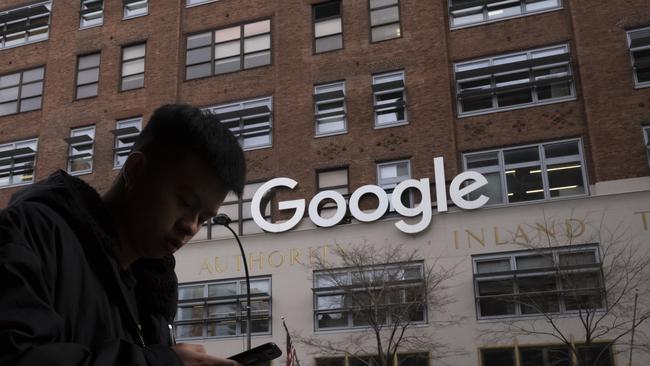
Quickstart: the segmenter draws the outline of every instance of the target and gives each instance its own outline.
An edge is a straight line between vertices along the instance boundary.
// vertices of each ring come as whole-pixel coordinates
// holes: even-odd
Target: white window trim
[[[401,14],[400,5],[401,7],[400,0],[394,0],[397,2],[394,4],[384,5],[373,8],[370,0],[368,2],[368,7],[370,31],[370,43],[375,43],[396,39],[403,37],[402,36]],[[392,8],[397,7],[397,22],[390,22],[379,24],[372,26],[372,12],[375,11]],[[385,27],[396,23],[399,27],[400,36],[394,37],[378,40],[373,40],[373,30],[379,28]]]
[[[408,114],[408,102],[406,92],[405,70],[398,70],[400,71],[395,71],[372,75],[372,85],[381,85],[376,83],[375,84],[375,79],[390,76],[395,76],[399,75],[404,85],[402,88],[398,88],[383,90],[377,93],[373,92],[373,129],[380,129],[406,125],[409,123]],[[376,100],[376,96],[379,95],[394,92],[401,89],[404,103],[403,109],[404,111],[404,120],[399,120],[391,123],[377,124],[377,109],[375,109]]]
[[[98,24],[83,25],[84,19],[83,15],[79,12],[79,30],[89,29],[91,28],[103,26],[105,13],[104,15],[105,7],[105,1],[102,1],[101,18],[101,22],[97,23]],[[79,6],[83,7],[83,3],[81,1]],[[80,7],[80,12],[82,11]]]
[[[453,17],[448,9],[451,7],[451,0],[448,0],[447,8],[447,12],[449,16],[449,25],[451,31],[467,28],[473,27],[505,21],[524,17],[536,15],[552,12],[564,10],[564,1],[568,0],[560,0],[560,5],[557,7],[536,11],[529,12],[501,18],[477,22],[456,26],[453,25]]]
[[[273,145],[274,124],[273,117],[273,99],[272,95],[267,97],[249,99],[236,101],[205,108],[203,109],[215,114],[220,114],[215,112],[216,109],[237,105],[243,106],[243,104],[247,103],[251,103],[260,101],[264,101],[268,100],[267,104],[270,110],[269,117],[269,144],[262,145],[250,147],[241,147],[245,151],[250,151],[268,148],[272,147]],[[239,142],[240,137],[236,137]],[[240,110],[244,108],[240,108],[236,110]],[[256,114],[251,116],[257,116]]]
[[[644,141],[644,144],[648,161],[649,167],[650,165],[650,126],[643,126],[642,129]]]
[[[121,129],[120,125],[125,123],[139,121],[139,129],[138,136],[142,131],[143,127],[142,123],[143,123],[142,117],[132,117],[134,118],[129,118],[116,121],[116,129]],[[113,152],[113,170],[121,169],[123,166],[123,164],[118,164],[118,156],[116,152]],[[114,136],[114,148],[117,149],[119,145],[119,140],[118,136]],[[136,134],[123,135],[119,137],[130,137],[137,136]],[[132,147],[134,144],[129,145]]]
[[[68,147],[68,153],[67,170],[68,174],[75,176],[88,174],[93,173],[95,165],[94,162],[95,153],[96,130],[96,125],[89,126],[76,128],[71,129],[70,133],[70,137],[73,137],[73,132],[78,131],[88,130],[92,129],[93,136],[92,138],[91,147],[89,151],[90,156],[89,158],[90,168],[85,170],[81,170],[73,172],[71,170],[71,164],[72,162],[69,158],[72,152],[72,148],[79,144],[70,144]]]
[[[0,144],[0,146],[4,146],[13,145],[13,149],[14,151],[17,144],[36,142],[36,147],[34,150],[34,155],[32,176],[32,180],[28,182],[13,184],[4,185],[0,186],[0,190],[2,189],[15,187],[24,186],[32,184],[37,181],[36,174],[36,170],[38,150],[38,138],[30,139],[16,141],[12,141],[7,143]],[[9,150],[2,150],[5,151],[11,151]],[[11,174],[9,177],[13,177]]]
[[[489,173],[500,172],[501,188],[503,202],[492,204],[488,203],[485,207],[499,207],[532,204],[549,201],[557,201],[582,197],[589,196],[590,193],[587,172],[587,166],[582,141],[582,137],[578,139],[570,139],[549,141],[544,143],[510,146],[505,148],[476,151],[463,154],[463,171],[471,170],[481,173]],[[543,174],[542,179],[544,191],[544,198],[540,199],[509,203],[507,197],[507,184],[505,176],[505,163],[503,159],[503,152],[509,150],[518,149],[522,149],[530,147],[538,147],[540,152],[538,161],[532,162],[528,162],[520,164],[512,164],[508,165],[509,168],[530,165],[538,165],[534,162],[538,162],[542,170],[549,164],[558,164],[565,162],[575,162],[576,160],[569,157],[564,157],[545,159],[543,152],[543,146],[572,141],[578,141],[579,153],[579,161],[582,165],[582,175],[585,193],[577,195],[552,198],[549,193],[548,180],[547,174]],[[499,165],[498,168],[494,167],[467,169],[467,155],[473,155],[484,154],[498,152]],[[548,164],[547,160],[552,161]]]
[[[141,17],[149,15],[149,8],[150,2],[147,0],[146,1],[146,12],[139,14],[128,16],[123,15],[125,14],[126,13],[128,5],[131,5],[129,4],[123,4],[123,14],[122,20],[127,20]]]
[[[205,0],[197,2],[193,4],[188,4],[188,1],[186,0],[185,2],[185,6],[186,8],[190,8],[207,4],[215,2],[217,2],[220,0]]]
[[[532,101],[529,103],[503,107],[499,107],[495,102],[496,95],[492,95],[493,108],[467,112],[461,112],[462,108],[461,103],[458,97],[459,93],[459,85],[460,81],[456,78],[457,68],[467,64],[481,62],[489,62],[488,67],[492,66],[492,62],[494,59],[517,55],[526,54],[528,60],[532,59],[528,56],[535,52],[556,48],[563,46],[566,48],[566,53],[571,54],[571,50],[569,44],[561,44],[547,47],[532,49],[511,53],[494,55],[490,57],[483,58],[454,63],[454,77],[455,91],[454,95],[457,113],[457,118],[462,118],[528,108],[577,100],[576,85],[575,78],[572,78],[570,83],[571,95],[540,101],[536,92],[531,89]],[[483,75],[466,79],[462,79],[463,82],[484,79],[489,77],[491,81],[496,75],[505,75],[519,71],[543,68],[564,65],[568,65],[569,75],[575,77],[570,59],[570,61],[530,67],[525,69],[509,70],[505,72],[495,74]]]
[[[316,117],[317,113],[317,105],[342,100],[340,99],[330,99],[323,101],[318,102],[314,100],[314,134],[315,138],[325,137],[339,135],[348,133],[347,109],[346,94],[346,81],[336,82],[316,85],[314,88],[314,96],[319,95],[318,89],[320,88],[340,86],[342,87],[340,88],[344,95],[342,99],[343,103],[343,124],[344,126],[342,130],[335,131],[324,133],[319,133],[318,130],[319,122]]]
[[[634,58],[632,55],[633,50],[630,48],[631,40],[630,33],[638,31],[646,30],[650,30],[650,27],[645,27],[643,28],[634,29],[626,31],[626,36],[628,47],[629,54],[633,77],[635,90],[638,89],[650,87],[650,81],[643,82],[639,82],[636,73],[634,69]],[[644,46],[634,49],[634,51],[641,50],[650,49],[650,45]]]
[[[49,8],[48,19],[48,29],[47,36],[41,39],[33,40],[31,41],[27,40],[22,43],[8,46],[4,46],[0,47],[0,51],[5,49],[9,49],[26,45],[40,42],[49,40],[51,28],[52,1],[53,0],[46,1],[37,3],[24,6],[21,6],[9,9],[5,11],[0,12],[0,15],[11,13],[11,12],[26,8],[43,5]]]

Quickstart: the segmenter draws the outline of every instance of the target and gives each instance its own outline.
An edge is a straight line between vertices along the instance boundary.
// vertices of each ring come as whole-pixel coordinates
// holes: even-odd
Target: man
[[[243,152],[233,135],[213,116],[187,105],[166,105],[156,111],[138,138],[118,177],[103,197],[81,180],[59,171],[45,180],[16,193],[7,208],[0,212],[0,365],[25,366],[38,365],[59,366],[86,365],[91,366],[126,365],[202,365],[237,366],[234,361],[207,355],[201,346],[186,344],[173,345],[170,325],[176,311],[177,287],[172,254],[188,242],[199,230],[203,222],[214,216],[229,190],[240,194],[244,185],[245,163]]]

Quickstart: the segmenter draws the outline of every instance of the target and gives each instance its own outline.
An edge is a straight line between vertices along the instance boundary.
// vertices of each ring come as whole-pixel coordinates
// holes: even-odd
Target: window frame
[[[122,20],[127,20],[136,18],[148,15],[149,13],[149,1],[147,0],[123,0],[123,15]],[[135,3],[139,3],[137,2],[142,2],[145,4],[144,8],[144,12],[133,15],[127,15],[127,11],[132,11],[128,8],[131,4]]]
[[[103,26],[104,17],[104,13],[105,7],[104,0],[80,0],[79,21],[79,30],[87,29],[97,27]],[[89,22],[87,21],[85,15],[94,13],[98,12],[100,15],[96,17],[88,19],[101,19],[96,23],[84,25],[84,22]],[[84,6],[87,6],[87,4],[91,4],[93,3],[100,3],[101,7],[100,9],[93,11],[87,11],[93,8],[88,9],[84,9]]]
[[[246,300],[246,283],[245,278],[230,278],[226,279],[196,282],[179,283],[179,296],[177,309],[187,306],[197,305],[201,305],[203,314],[201,319],[178,320],[178,315],[181,311],[178,311],[174,322],[175,333],[179,340],[192,340],[211,339],[234,338],[243,336],[246,332],[242,329],[246,318],[245,310]],[[268,332],[252,332],[253,335],[261,335],[265,336],[273,334],[272,323],[273,316],[272,301],[272,278],[269,274],[268,276],[255,276],[250,278],[251,283],[258,281],[263,281],[267,283],[268,288],[268,292],[258,293],[251,292],[251,302],[267,300],[268,304],[268,310],[267,314],[255,316],[251,317],[253,321],[266,319],[268,323]],[[235,334],[231,335],[222,335],[208,336],[208,324],[225,320],[235,320]],[[238,307],[234,316],[219,317],[217,316],[210,317],[208,312],[210,305],[229,304],[233,303]],[[233,295],[219,296],[208,297],[210,285],[225,285],[233,284],[237,287],[237,294]],[[185,325],[197,325],[201,324],[203,328],[202,336],[198,337],[178,337],[178,327]],[[180,299],[180,289],[187,287],[196,287],[203,286],[203,297],[199,298]]]
[[[137,116],[133,117],[116,120],[116,129],[111,131],[115,135],[113,153],[113,170],[120,169],[124,166],[119,163],[119,157],[124,156],[128,157],[132,149],[135,140],[142,131],[143,127],[143,116]],[[131,127],[122,127],[120,126],[138,122],[140,127],[130,126],[140,129],[137,133],[120,134],[119,131],[123,129],[127,129]],[[124,143],[122,139],[128,139],[129,143]]]
[[[406,290],[410,288],[417,288],[423,285],[425,270],[423,259],[414,261],[356,267],[345,267],[329,270],[317,270],[313,271],[312,287],[313,297],[313,325],[315,333],[334,332],[336,331],[358,329],[368,329],[371,325],[354,325],[354,309],[363,310],[363,307],[351,304],[347,297],[346,291],[372,291],[373,288],[369,288],[363,287],[363,284],[354,284],[353,277],[354,273],[379,270],[385,273],[393,269],[404,270],[411,268],[415,268],[419,269],[419,277],[415,279],[404,278],[390,285],[396,287],[400,292],[400,303],[406,300]],[[342,313],[346,318],[347,325],[343,326],[327,327],[320,328],[318,324],[319,321],[318,316],[322,314],[331,314],[333,313]],[[318,298],[328,296],[343,296],[343,307],[329,308],[320,309],[318,305]],[[318,286],[319,276],[324,273],[327,276],[337,276],[342,275],[346,278],[342,280],[346,285],[342,287],[336,285],[328,286]],[[423,320],[411,321],[411,324],[428,324],[428,308],[426,299],[422,299],[423,307],[421,311],[423,316]],[[384,325],[392,324],[389,311],[386,316]],[[383,307],[388,307],[388,305],[383,305]]]
[[[139,42],[124,45],[121,48],[121,53],[120,74],[119,91],[122,92],[144,88],[145,88],[146,63],[147,47],[147,41]],[[124,64],[128,62],[133,62],[137,60],[142,60],[143,66],[143,71],[140,73],[131,74],[126,76],[123,75],[124,71]],[[126,89],[124,87],[124,80],[126,77],[130,77],[142,74],[142,86]],[[142,45],[144,49],[144,55],[142,56],[126,60],[124,58],[125,50],[129,48],[137,47]]]
[[[410,158],[406,159],[392,160],[377,162],[376,167],[377,185],[386,192],[389,198],[389,206],[386,214],[394,213],[395,210],[392,203],[392,196],[394,188],[400,183],[405,180],[410,179],[414,176],[413,175]],[[387,166],[394,165],[396,166],[402,163],[407,163],[408,176],[401,180],[394,182],[382,183],[381,178],[381,168]],[[414,202],[414,198],[413,191],[410,189],[402,193],[408,195],[409,206],[412,206]],[[386,188],[387,185],[393,185],[394,183],[394,187]]]
[[[190,33],[184,35],[184,40],[185,44],[184,53],[185,58],[184,63],[184,81],[188,81],[197,80],[209,77],[228,74],[265,67],[273,65],[273,19],[269,17],[231,24],[227,26]],[[239,51],[238,56],[230,56],[216,59],[216,50],[218,45],[232,43],[236,39],[216,43],[215,33],[221,31],[239,26]],[[269,39],[269,48],[246,53],[245,50],[246,39],[268,35]],[[201,62],[188,64],[188,51],[205,48],[210,46],[210,60],[206,62]],[[215,71],[215,62],[219,60],[239,57],[239,68],[235,70],[217,73]],[[261,53],[264,52],[269,52],[269,63],[245,68],[246,55]],[[255,34],[251,36],[245,36],[245,26],[252,24],[259,23],[269,21],[269,32]],[[188,78],[188,67],[192,67],[210,62],[210,72],[206,75]],[[192,48],[188,48],[188,38],[207,34],[210,33],[210,45],[199,46]]]
[[[499,54],[486,57],[457,62],[453,62],[454,82],[454,94],[457,118],[461,118],[514,110],[577,100],[576,81],[572,65],[572,55],[570,45],[566,43],[503,54]],[[503,106],[499,106],[496,77],[528,72],[528,86],[531,97],[531,102]],[[490,91],[492,107],[469,111],[463,111],[461,95],[463,91],[471,91],[471,89],[461,89],[460,84],[489,78],[490,84],[489,88],[482,88]],[[569,95],[539,100],[538,83],[543,84],[544,80],[552,80],[557,78],[557,82],[569,81]],[[561,60],[545,64],[534,64],[533,60],[542,58],[533,57],[534,54],[564,47],[565,52],[549,56],[564,56],[568,60]],[[502,71],[484,73],[473,77],[458,78],[458,73],[474,70],[489,69],[502,65],[510,65],[520,66]],[[557,67],[567,67],[566,76],[553,78],[538,78],[534,76],[535,71],[555,68]],[[494,64],[495,60],[525,55],[526,59],[522,61],[516,61],[499,64]],[[458,69],[472,64],[487,63],[485,66],[458,71]],[[529,65],[515,65],[522,62],[531,64]]]
[[[584,311],[604,311],[608,307],[602,265],[603,256],[599,244],[582,244],[578,245],[568,245],[551,248],[544,248],[523,250],[471,255],[472,265],[475,314],[478,321],[487,321],[505,319],[520,319],[544,317],[544,314],[551,316],[577,315],[581,311],[568,309],[564,293],[569,290],[563,288],[561,271],[565,273],[597,273],[599,277],[600,287],[594,288],[578,288],[583,291],[598,291],[601,297],[602,308],[591,308]],[[558,311],[524,313],[522,309],[526,305],[512,300],[513,314],[481,315],[481,298],[516,298],[520,295],[519,284],[522,278],[553,275],[555,282],[555,289],[547,291],[525,292],[528,296],[546,294],[557,297]],[[485,295],[479,296],[479,282],[505,280],[512,281],[512,292],[508,294]],[[569,253],[593,253],[595,263],[563,266],[560,263],[560,255]],[[548,256],[552,259],[553,265],[549,267],[528,268],[517,269],[518,258],[533,257],[537,256]],[[490,262],[498,260],[509,261],[509,270],[479,273],[478,262]],[[509,300],[503,300],[505,304],[509,304]]]
[[[241,236],[246,235],[251,235],[263,233],[265,232],[256,225],[254,227],[260,230],[253,232],[246,232],[245,228],[246,224],[254,221],[251,213],[251,217],[244,218],[244,207],[247,203],[251,203],[255,192],[251,192],[250,198],[244,198],[248,186],[252,186],[261,185],[268,180],[253,180],[255,181],[246,182],[242,195],[237,196],[233,191],[229,192],[220,207],[220,214],[223,207],[232,206],[237,206],[237,218],[235,219],[229,216],[232,221],[230,225],[235,225],[237,234]],[[208,231],[207,240],[210,240],[217,236],[212,233],[214,229],[217,225],[212,224],[211,220],[205,223]],[[262,217],[269,220],[272,216],[272,208],[270,203],[263,207]],[[262,203],[264,204],[264,199]]]
[[[367,5],[368,5],[369,27],[369,38],[371,44],[376,43],[397,39],[403,38],[402,26],[401,7],[401,0],[395,0],[397,4],[392,4],[380,6],[372,8],[372,0],[368,0]],[[386,9],[396,7],[397,9],[397,21],[395,22],[384,23],[372,26],[372,12]],[[374,29],[383,27],[397,23],[399,31],[399,36],[377,40],[373,40],[373,31]]]
[[[632,48],[631,43],[632,39],[631,34],[637,32],[650,32],[650,26],[648,27],[643,27],[635,29],[631,29],[626,31],[626,37],[630,58],[635,89],[638,89],[650,87],[650,80],[642,82],[639,82],[635,64],[635,60],[633,52],[639,51],[643,51],[648,50],[650,53],[650,44],[640,46]],[[650,70],[650,65],[647,65],[648,69]]]
[[[10,19],[10,23],[13,24],[17,23],[23,19],[26,24],[24,29],[13,30],[17,33],[9,33],[9,35],[13,35],[23,33],[22,42],[6,46],[6,30],[7,22],[0,23],[0,50],[8,49],[34,43],[48,40],[49,38],[51,24],[52,0],[48,0],[32,4],[20,6],[5,10],[0,12],[0,17],[9,15],[17,12],[19,13],[25,9],[30,9],[43,6],[48,11],[45,13],[35,14],[15,19]],[[46,35],[42,37],[37,37],[37,39],[29,40],[31,31],[40,29],[42,28],[46,28]],[[47,14],[47,25],[43,27],[43,25],[31,28],[32,19],[39,19],[46,16],[42,14]]]
[[[99,96],[101,76],[101,51],[93,52],[77,55],[76,69],[75,80],[74,100],[82,100],[86,99],[95,98]],[[97,69],[97,81],[83,84],[78,84],[79,80],[79,74],[84,71],[92,70],[93,69]],[[81,59],[85,57],[93,56],[98,54],[99,59],[98,65],[82,69],[80,69],[80,63]],[[97,91],[95,95],[86,96],[79,98],[79,88],[93,84],[97,84]]]
[[[220,0],[199,0],[193,4],[189,3],[193,0],[186,0],[185,3],[185,7],[188,8],[194,7],[215,2],[217,2]]]
[[[311,4],[312,12],[312,55],[324,54],[341,50],[345,48],[344,28],[343,19],[343,2],[340,0],[328,0],[317,3]],[[329,4],[333,4],[338,2],[339,6],[339,16],[332,16],[318,20],[318,24],[320,22],[336,19],[340,19],[341,31],[340,33],[334,33],[319,37],[316,36],[316,7]],[[331,49],[323,51],[318,51],[316,46],[318,41],[316,40],[334,36],[335,35],[340,35],[341,39],[341,47],[339,48]]]
[[[345,79],[341,81],[329,82],[327,83],[314,85],[313,104],[314,102],[314,136],[317,138],[344,134],[348,133],[347,109],[346,96],[346,84]],[[327,132],[319,133],[320,118],[327,118],[327,115],[335,113],[340,111],[330,112],[318,115],[318,106],[324,104],[342,101],[342,112],[340,110],[343,125],[343,129]],[[340,86],[340,90],[344,95],[341,97],[334,97],[330,99],[320,99],[325,95],[332,93],[336,93],[338,91],[323,92],[319,92],[318,89],[329,88],[335,88]],[[331,117],[339,116],[337,115]]]
[[[95,164],[94,163],[94,151],[96,139],[96,125],[93,125],[71,128],[69,137],[64,140],[68,143],[68,155],[66,171],[71,175],[78,176],[93,173]],[[77,159],[81,160],[87,160],[91,168],[82,170],[72,171],[72,166],[75,155],[73,155],[73,149],[86,145],[90,145],[89,152],[85,153],[90,155],[88,156],[82,156]],[[80,136],[75,135],[75,132],[82,132],[86,130],[92,130],[92,136],[86,134],[91,140],[83,139],[78,139],[81,141],[75,142],[75,138],[80,137]],[[83,153],[78,155],[84,155]]]
[[[22,186],[32,184],[36,181],[36,171],[39,137],[26,139],[14,141],[12,141],[0,144],[0,154],[4,155],[5,152],[14,152],[14,154],[9,154],[5,156],[0,157],[0,160],[3,164],[6,160],[10,168],[5,168],[5,165],[0,165],[0,168],[4,169],[8,169],[8,184],[0,184],[0,189]],[[32,165],[31,174],[31,180],[26,181],[22,181],[18,183],[12,183],[14,177],[19,176],[24,177],[25,174],[17,175],[19,174],[12,174],[16,164],[16,159],[26,159],[31,158]],[[21,152],[21,149],[31,149],[28,147],[18,148],[15,146],[22,145],[31,144],[33,143],[36,147],[30,151],[32,152],[25,152],[21,154],[15,154],[17,152]],[[9,149],[3,149],[9,146],[13,147]],[[24,173],[31,171],[29,169],[21,173]],[[2,176],[0,179],[5,179]],[[24,162],[27,163],[29,159]]]
[[[523,11],[520,13],[515,15],[493,19],[487,19],[487,15],[488,3],[483,5],[482,15],[484,20],[458,25],[453,25],[454,17],[452,14],[453,0],[447,0],[447,14],[449,18],[449,26],[451,31],[466,28],[489,24],[528,16],[532,16],[549,12],[564,10],[564,0],[558,0],[559,4],[558,6],[535,11]],[[520,0],[520,6],[527,2],[524,0]]]
[[[274,147],[273,146],[274,123],[273,118],[273,105],[274,103],[273,96],[269,96],[233,101],[225,103],[204,108],[202,109],[209,111],[217,116],[220,116],[224,114],[257,108],[262,108],[264,106],[243,108],[244,104],[252,104],[265,101],[268,111],[261,112],[248,115],[243,115],[238,117],[226,119],[223,121],[220,120],[221,123],[231,123],[233,122],[223,122],[238,119],[239,125],[239,129],[234,132],[230,127],[228,127],[235,136],[242,147],[243,151],[249,151]],[[245,131],[245,119],[251,119],[258,116],[264,115],[268,114],[268,128],[269,144],[255,145],[248,147],[244,147],[245,137],[239,131]],[[242,108],[235,109],[226,112],[216,113],[216,109],[222,109],[231,107],[239,104]]]
[[[524,364],[520,361],[522,357],[521,352],[524,350],[541,350],[544,352],[549,349],[560,349],[565,348],[571,358],[572,358],[570,351],[566,345],[561,343],[559,344],[543,344],[537,345],[531,344],[507,346],[483,347],[478,348],[478,353],[480,365],[485,366],[495,366],[485,362],[484,356],[485,352],[505,351],[509,353],[512,361],[511,366],[519,366]],[[613,341],[601,341],[599,342],[595,342],[590,345],[582,344],[575,344],[576,350],[579,352],[585,348],[602,346],[603,347],[607,347],[610,360],[610,366],[614,366],[613,358],[614,354],[611,349]],[[551,364],[547,364],[545,365],[538,365],[541,366],[554,366]],[[571,359],[570,365],[574,366],[575,364]],[[508,366],[506,365],[500,364],[497,366]],[[545,360],[549,360],[547,356]]]
[[[7,116],[41,110],[43,107],[43,102],[45,82],[45,78],[46,68],[44,64],[33,68],[20,70],[0,75],[0,78],[2,78],[14,75],[18,75],[18,82],[19,83],[2,88],[2,90],[18,88],[16,99],[2,102],[1,105],[12,103],[16,103],[15,113],[0,114],[0,118]],[[40,95],[35,95],[23,98],[23,89],[25,85],[32,85],[40,82],[42,83]],[[26,110],[22,110],[23,100],[30,100],[36,98],[40,98],[40,104],[39,108]],[[42,69],[42,78],[33,80],[28,82],[24,82],[24,74],[33,71]]]
[[[408,109],[408,103],[406,89],[405,70],[397,70],[372,74],[373,104],[373,129],[380,129],[406,125],[409,124]],[[381,104],[377,104],[377,97],[385,94],[389,94],[399,92],[400,90],[402,94],[402,103],[401,107],[403,110],[404,118],[402,119],[387,123],[378,124],[378,111],[393,108],[399,109],[399,105],[389,106],[394,103],[389,103],[387,107],[382,107]],[[398,80],[391,81],[380,83],[376,83],[376,79],[397,77],[399,76]]]
[[[586,160],[582,141],[582,137],[581,138],[567,139],[543,142],[542,143],[510,146],[499,149],[493,149],[469,152],[462,154],[462,163],[463,171],[475,171],[482,174],[499,173],[501,196],[501,202],[493,203],[487,202],[485,206],[495,207],[535,203],[546,201],[551,201],[589,196],[590,194]],[[544,190],[544,197],[539,199],[534,199],[521,201],[509,202],[507,179],[506,173],[508,168],[511,169],[528,165],[539,165],[542,176],[542,186]],[[581,171],[584,193],[569,196],[551,197],[547,169],[548,165],[567,163],[575,162],[581,164]],[[525,162],[526,163],[505,164],[504,157],[504,152],[514,150],[518,150],[533,147],[538,147],[538,160]],[[576,142],[578,147],[578,160],[572,159],[577,155],[567,155],[560,157],[546,158],[544,148],[545,146],[559,144],[569,142]],[[492,166],[468,169],[467,164],[468,156],[496,153],[498,158],[498,166],[492,165]]]
[[[646,150],[646,154],[649,166],[650,166],[650,125],[646,126],[642,126],[643,137],[644,141],[644,145]]]

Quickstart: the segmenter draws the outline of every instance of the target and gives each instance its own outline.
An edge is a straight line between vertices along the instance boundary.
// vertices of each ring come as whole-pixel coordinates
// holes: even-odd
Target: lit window
[[[645,146],[649,164],[650,164],[650,126],[647,126],[643,128],[643,134]]]
[[[378,185],[388,193],[389,199],[389,211],[394,211],[391,197],[393,189],[400,183],[405,180],[411,178],[411,170],[410,161],[405,160],[403,161],[389,162],[377,164]],[[405,207],[411,207],[411,203],[413,202],[412,195],[410,190],[405,190],[402,195],[401,200]]]
[[[176,331],[176,337],[180,339],[234,337],[246,334],[246,308],[247,300],[246,281],[242,279],[236,279],[185,285],[179,283],[178,296],[178,308],[175,321]],[[271,334],[271,278],[252,278],[250,282],[251,308],[251,334]]]
[[[71,129],[70,137],[65,139],[68,145],[68,165],[67,169],[68,173],[75,175],[88,173],[92,172],[93,168],[94,145],[95,137],[95,126],[94,126]]]
[[[0,145],[0,187],[28,184],[34,181],[36,155],[38,144],[38,139],[19,141]]]
[[[123,0],[123,17],[124,19],[136,17],[146,15],[148,14],[148,0]]]
[[[542,366],[570,366],[574,365],[572,353],[568,347],[564,345],[528,347],[480,349],[482,366],[512,366],[519,365]],[[613,366],[610,347],[598,344],[586,345],[579,345],[575,345],[580,358],[580,364],[587,364],[587,360],[591,360],[588,364],[598,366]],[[515,353],[518,352],[519,363],[515,363]]]
[[[252,198],[254,194],[261,186],[265,182],[249,183],[245,185],[242,195],[239,197],[232,191],[228,193],[223,203],[220,207],[218,213],[227,215],[233,222],[229,225],[240,235],[245,235],[249,234],[262,233],[263,231],[260,227],[256,225],[252,218],[251,207]],[[231,234],[224,229],[219,229],[221,228],[208,222],[208,239]],[[262,216],[266,219],[271,218],[271,206],[269,200],[263,200],[261,210]]]
[[[27,70],[10,74],[0,75],[0,116],[41,109],[42,104],[43,83],[44,75],[44,67],[40,67],[33,69]]]
[[[121,90],[123,91],[144,87],[145,60],[146,48],[146,44],[143,43],[122,48],[122,59],[121,82]]]
[[[396,265],[370,266],[356,269],[327,270],[314,272],[314,314],[315,330],[322,330],[359,327],[367,327],[372,324],[390,324],[396,321],[404,321],[407,316],[409,321],[415,323],[426,322],[426,305],[424,301],[423,262],[413,262]]]
[[[76,85],[76,98],[80,99],[97,96],[98,94],[98,89],[100,69],[100,52],[92,54],[78,57]]]
[[[403,124],[407,123],[407,117],[404,74],[402,71],[373,75],[373,82],[372,86],[373,92],[375,124],[377,128]]]
[[[80,28],[85,28],[102,25],[103,23],[103,13],[104,7],[103,0],[81,0],[80,19]]]
[[[114,159],[114,168],[118,168],[122,167],[132,150],[133,145],[142,128],[142,117],[134,118],[116,121],[116,129],[111,131],[115,136]]]
[[[373,42],[397,38],[401,37],[399,6],[399,0],[370,0],[370,9],[371,39]]]
[[[568,46],[564,45],[512,54],[503,55],[455,64],[456,91],[459,116],[489,113],[500,110],[507,110],[576,99],[573,84],[573,77],[570,64],[570,55]]]
[[[650,86],[650,28],[644,28],[642,29],[632,30],[627,32],[629,49],[631,54],[632,62],[634,73],[635,85],[641,87]]]
[[[313,13],[315,48],[316,53],[326,52],[342,48],[343,45],[341,10],[341,1],[332,1],[329,2],[313,5]]]
[[[347,131],[345,93],[345,82],[339,82],[315,86],[314,93],[315,135],[320,136],[329,135],[341,133]]]
[[[568,246],[551,249],[528,250],[473,256],[473,265],[476,302],[476,311],[479,318],[502,317],[512,317],[543,314],[548,315],[579,311],[592,311],[604,308],[604,286],[601,271],[600,254],[597,245],[586,245],[582,246]]]
[[[244,150],[270,147],[272,143],[272,97],[250,100],[238,102],[207,108],[208,110],[217,115],[217,118],[225,125],[226,125],[235,136]]]
[[[488,204],[514,203],[534,200],[551,199],[582,195],[586,194],[586,174],[583,154],[580,140],[571,140],[558,142],[509,148],[505,149],[464,154],[464,170],[478,171],[488,180],[488,184],[470,194],[470,199],[475,199],[482,194],[489,198]]]
[[[451,27],[457,27],[502,20],[523,15],[528,15],[551,10],[560,9],[562,5],[562,0],[487,0],[483,1],[469,0],[449,0],[449,7]]]
[[[48,39],[49,35],[49,31],[51,8],[51,0],[0,12],[0,49],[13,47]]]
[[[271,64],[271,23],[269,19],[199,34],[187,36],[186,51],[186,80],[226,73],[267,65]]]

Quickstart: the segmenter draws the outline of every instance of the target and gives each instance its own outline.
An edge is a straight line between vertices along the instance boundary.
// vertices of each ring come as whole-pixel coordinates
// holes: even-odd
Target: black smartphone
[[[276,344],[272,342],[269,342],[232,356],[227,358],[236,361],[246,366],[258,366],[267,365],[269,361],[270,361],[281,356],[282,352]]]

